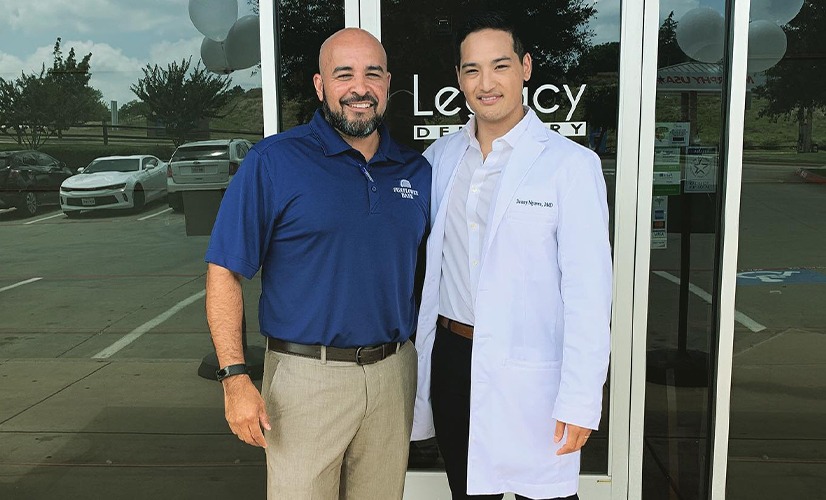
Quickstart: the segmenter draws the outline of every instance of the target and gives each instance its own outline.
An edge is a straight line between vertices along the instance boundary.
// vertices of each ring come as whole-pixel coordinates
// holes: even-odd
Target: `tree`
[[[593,142],[597,152],[602,152],[601,148],[609,131],[616,128],[618,113],[618,83],[620,48],[619,42],[610,42],[591,47],[580,59],[580,73],[591,75],[588,91],[583,98],[584,112],[584,119],[588,124],[591,131],[597,131],[598,133]]]
[[[55,134],[59,136],[70,127],[101,118],[106,112],[102,101],[102,94],[96,89],[89,86],[91,52],[77,62],[74,47],[70,49],[68,56],[64,59],[61,49],[61,39],[57,38],[53,52],[54,59],[52,67],[47,70],[44,64],[40,72],[27,75],[23,73],[15,81],[8,81],[0,78],[0,131],[15,138],[17,143],[34,149],[40,146]]]
[[[163,124],[168,135],[176,146],[186,141],[198,127],[200,122],[205,119],[223,117],[220,111],[230,100],[233,94],[229,91],[230,77],[214,75],[198,63],[190,72],[191,58],[176,62],[169,63],[165,69],[156,65],[143,68],[144,77],[130,87],[133,93],[148,106],[148,119]]]
[[[826,60],[822,58],[823,33],[826,33],[826,4],[818,1],[806,0],[799,14],[784,28],[787,36],[788,46],[785,57],[775,66],[766,71],[766,83],[755,89],[756,95],[767,100],[767,106],[760,112],[760,116],[766,116],[775,121],[779,118],[795,118],[798,124],[798,151],[809,152],[815,150],[812,138],[812,122],[815,109],[826,107],[826,88],[820,82],[826,71]]]
[[[140,118],[146,118],[149,113],[149,109],[146,103],[140,100],[134,99],[122,105],[119,109],[118,113],[121,120],[132,120]]]
[[[659,29],[658,40],[658,68],[670,66],[684,62],[691,60],[683,51],[678,44],[676,36],[676,30],[678,23],[674,19],[674,12],[672,11],[663,22]]]

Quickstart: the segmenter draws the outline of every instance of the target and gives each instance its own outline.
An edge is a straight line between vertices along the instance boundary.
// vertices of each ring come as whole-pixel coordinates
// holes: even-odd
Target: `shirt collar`
[[[522,106],[525,114],[519,122],[504,135],[494,141],[501,139],[503,141],[512,148],[514,148],[522,134],[527,130],[529,123],[535,115],[534,111],[526,106]],[[471,115],[470,119],[463,129],[467,135],[471,144],[480,149],[476,137],[476,117]]]
[[[325,156],[334,156],[350,150],[355,151],[341,136],[337,130],[333,128],[325,118],[320,108],[315,113],[309,125],[316,136],[324,152]],[[397,143],[390,137],[386,124],[381,123],[378,128],[380,140],[378,149],[371,162],[384,159],[390,161],[398,163],[403,163],[403,159]]]

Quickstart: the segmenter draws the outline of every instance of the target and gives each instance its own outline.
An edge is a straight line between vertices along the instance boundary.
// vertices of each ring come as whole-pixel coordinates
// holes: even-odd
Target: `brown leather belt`
[[[437,323],[449,331],[468,339],[472,340],[473,336],[474,327],[440,315],[438,317]]]
[[[395,354],[401,347],[402,343],[394,342],[375,346],[348,348],[326,347],[326,360],[352,362],[361,365],[373,364]],[[273,351],[316,359],[322,359],[322,345],[309,345],[294,343],[267,337],[267,348]]]

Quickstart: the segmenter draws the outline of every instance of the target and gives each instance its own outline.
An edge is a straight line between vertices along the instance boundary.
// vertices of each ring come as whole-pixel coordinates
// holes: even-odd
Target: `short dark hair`
[[[457,67],[461,65],[461,45],[468,35],[480,31],[487,29],[497,30],[507,32],[512,36],[513,42],[513,50],[518,56],[520,61],[523,59],[526,52],[525,47],[518,33],[516,24],[509,15],[501,11],[476,11],[468,14],[457,23],[454,32],[454,53],[455,63]]]

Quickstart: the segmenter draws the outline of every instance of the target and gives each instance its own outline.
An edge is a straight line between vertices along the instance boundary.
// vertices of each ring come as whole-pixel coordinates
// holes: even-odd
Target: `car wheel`
[[[29,191],[24,192],[21,201],[17,208],[28,216],[32,216],[36,214],[39,208],[38,200],[36,194],[36,193]]]
[[[145,204],[145,193],[141,185],[136,185],[133,192],[133,207],[136,212],[138,212],[142,210]]]
[[[64,214],[68,217],[66,218],[74,219],[78,218],[80,216],[80,212],[78,211],[64,211]]]

